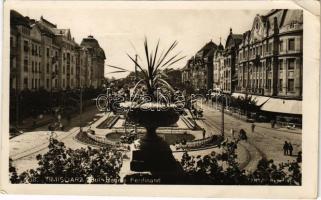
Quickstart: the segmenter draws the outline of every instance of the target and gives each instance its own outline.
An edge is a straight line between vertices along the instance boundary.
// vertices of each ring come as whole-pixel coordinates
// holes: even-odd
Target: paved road
[[[28,169],[35,168],[37,165],[36,155],[46,153],[48,150],[49,135],[46,137],[37,137],[37,141],[34,141],[34,137],[30,138],[22,135],[17,137],[13,140],[19,140],[19,137],[25,137],[20,140],[24,140],[23,142],[19,142],[23,145],[25,144],[24,150],[26,151],[12,155],[11,155],[14,160],[14,164],[16,167],[18,172],[20,173]],[[71,119],[70,124],[64,121],[66,126],[67,132],[63,132],[59,131],[57,138],[64,143],[67,148],[78,149],[82,147],[86,148],[88,146],[79,142],[74,139],[75,135],[78,133],[79,127],[75,126],[79,126],[80,118],[79,114]],[[85,111],[81,117],[82,126],[84,126],[91,122],[95,116],[98,112],[94,106],[89,108]],[[42,127],[37,128],[34,132],[38,132],[39,134],[43,134],[43,132],[47,132],[47,125]],[[27,140],[33,143],[37,143],[28,147],[26,140]],[[10,149],[11,149],[16,147],[10,144]],[[28,134],[27,132],[23,134]]]
[[[235,118],[225,114],[225,135],[231,139],[230,129],[232,128],[235,130],[236,136],[240,129],[244,129],[247,133],[248,137],[248,142],[240,142],[239,147],[237,150],[239,160],[241,168],[251,171],[256,168],[257,162],[263,157],[272,159],[277,163],[284,162],[295,159],[295,157],[284,156],[282,147],[285,140],[291,142],[294,148],[294,155],[296,155],[298,151],[301,151],[301,134],[296,134],[273,129],[256,126],[254,133],[250,132],[250,124],[241,120]],[[204,124],[208,134],[215,134],[220,133],[221,121],[221,112],[211,107],[212,106],[203,105],[204,111],[204,120],[201,121]],[[19,172],[27,169],[34,168],[37,164],[35,156],[40,153],[44,153],[48,150],[45,146],[32,153],[25,155],[20,159],[16,159],[15,162]],[[74,140],[75,133],[66,134],[61,140],[67,147],[75,149],[82,147],[86,147],[87,146]],[[86,122],[90,122],[97,112],[95,109],[88,109],[81,118]],[[191,152],[191,155],[205,155],[216,149],[208,149],[199,151]],[[79,115],[71,120],[71,123],[68,128],[79,124]],[[178,159],[180,159],[182,155],[178,153],[174,155]],[[38,128],[38,131],[42,129],[46,129],[46,127]]]
[[[235,118],[229,115],[225,114],[224,117],[225,135],[230,138],[232,137],[230,131],[232,127],[235,131],[236,135],[238,135],[239,130],[243,129],[247,132],[248,140],[247,142],[241,142],[240,145],[242,153],[248,155],[238,155],[245,157],[243,158],[248,159],[248,163],[243,163],[244,166],[240,166],[248,170],[252,170],[257,166],[257,161],[264,157],[272,159],[277,163],[285,162],[296,159],[295,155],[297,155],[298,151],[302,151],[301,143],[302,139],[301,134],[297,134],[283,131],[275,129],[260,127],[258,123],[253,133],[251,130],[251,124]],[[203,105],[204,113],[204,121],[208,128],[215,131],[219,134],[221,127],[221,112],[210,106]],[[293,157],[283,155],[283,144],[285,140],[291,142],[294,148]]]

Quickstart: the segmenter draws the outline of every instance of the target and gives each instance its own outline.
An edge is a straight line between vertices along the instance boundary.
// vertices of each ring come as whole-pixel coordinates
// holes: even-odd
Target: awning
[[[290,100],[284,99],[270,98],[261,108],[262,111],[274,112],[279,113],[294,114],[298,115],[302,115],[302,101],[298,100]]]
[[[260,106],[265,103],[271,98],[269,97],[263,96],[251,95],[251,100],[254,101],[257,106]]]

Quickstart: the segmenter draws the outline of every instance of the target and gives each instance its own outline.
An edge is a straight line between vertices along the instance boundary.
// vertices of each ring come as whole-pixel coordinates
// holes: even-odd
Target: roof
[[[292,23],[298,23],[303,24],[303,11],[301,10],[287,10],[284,20],[283,24],[282,24],[283,26],[288,25],[290,25]]]
[[[20,25],[30,28],[29,19],[25,17],[16,11],[14,10],[10,10],[10,25],[13,26]]]
[[[223,51],[224,49],[224,47],[221,42],[220,43],[217,48],[217,50]]]
[[[44,18],[42,17],[44,16],[41,16],[40,21],[41,22],[48,26],[52,28],[57,28],[57,25],[52,23]]]
[[[197,57],[206,57],[214,54],[214,50],[218,49],[217,48],[217,46],[211,39],[211,41],[205,44],[196,54]]]
[[[243,34],[234,34],[232,33],[232,29],[230,29],[230,33],[226,41],[225,49],[228,49],[229,47],[238,46],[243,40]]]
[[[43,33],[50,36],[54,36],[55,34],[52,29],[48,27],[40,21],[37,21],[36,24],[42,33]]]
[[[106,59],[105,53],[103,49],[100,46],[97,40],[91,35],[90,34],[87,38],[83,38],[83,39],[80,45],[85,47],[89,49],[91,49],[96,52],[98,56],[104,58],[102,59]]]

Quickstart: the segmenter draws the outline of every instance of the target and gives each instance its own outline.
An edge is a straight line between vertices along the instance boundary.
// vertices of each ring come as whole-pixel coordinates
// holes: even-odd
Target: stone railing
[[[212,145],[213,145],[220,142],[220,137],[215,135],[202,139],[196,140],[186,142],[186,144],[177,144],[176,147],[177,150],[182,149],[182,150],[187,149],[195,149],[207,146],[211,144]]]
[[[87,136],[91,139],[97,142],[109,145],[113,145],[113,146],[117,144],[117,142],[111,141],[107,139],[102,137],[96,136],[90,133],[87,133]]]

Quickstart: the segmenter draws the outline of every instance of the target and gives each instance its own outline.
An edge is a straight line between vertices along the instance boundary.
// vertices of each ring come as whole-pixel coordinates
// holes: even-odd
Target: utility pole
[[[137,75],[137,64],[136,63],[138,62],[137,58],[138,56],[136,53],[135,57],[135,83],[136,83],[138,78]]]
[[[222,102],[221,107],[222,110],[221,114],[222,112],[221,119],[221,134],[224,139],[224,102],[223,97],[224,97],[222,94],[221,98]]]
[[[82,98],[82,86],[80,86],[80,126],[79,124],[80,128],[80,132],[82,132],[82,106],[83,108],[82,103],[83,105]]]

